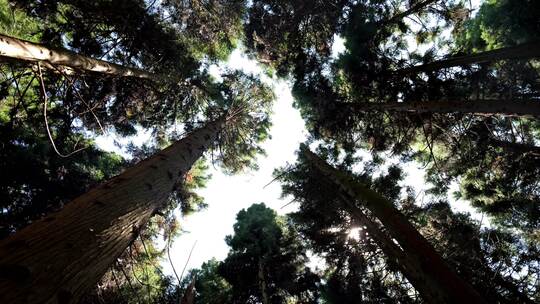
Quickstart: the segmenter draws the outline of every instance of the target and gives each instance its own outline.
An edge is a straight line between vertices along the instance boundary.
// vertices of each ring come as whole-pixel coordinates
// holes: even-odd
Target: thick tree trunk
[[[139,230],[157,210],[165,205],[175,184],[184,174],[188,172],[193,164],[213,142],[225,122],[224,117],[204,127],[194,131],[184,138],[105,183],[96,187],[67,204],[62,210],[32,224],[6,239],[0,242],[0,303],[76,303],[84,293],[91,289],[118,257],[138,235]]]
[[[395,74],[400,75],[412,74],[422,72],[428,72],[450,67],[463,66],[480,63],[511,59],[522,59],[540,57],[540,41],[537,41],[512,47],[508,47],[495,50],[487,51],[469,55],[450,58],[437,61],[421,65],[419,65],[395,71]]]
[[[480,100],[476,101],[443,101],[421,102],[387,102],[381,103],[373,102],[341,103],[336,106],[343,107],[345,111],[353,112],[378,111],[396,111],[422,113],[462,113],[480,115],[493,115],[497,114],[501,115],[512,116],[529,117],[540,116],[540,101],[527,101],[491,100]]]
[[[82,71],[100,73],[112,75],[120,77],[134,77],[154,80],[157,76],[151,73],[138,69],[126,67],[112,63],[87,57],[68,50],[55,48],[55,49],[31,42],[3,35],[0,35],[0,57],[30,62],[41,62],[46,65],[59,66],[63,66]]]
[[[444,303],[486,303],[482,298],[469,284],[464,281],[452,270],[435,250],[395,207],[392,203],[377,193],[355,181],[349,176],[329,165],[304,146],[302,151],[315,167],[319,170],[332,182],[349,196],[358,200],[384,225],[391,237],[397,241],[407,256],[412,257],[419,263],[418,273],[429,286],[434,298],[442,297]],[[425,299],[429,300],[430,296]]]

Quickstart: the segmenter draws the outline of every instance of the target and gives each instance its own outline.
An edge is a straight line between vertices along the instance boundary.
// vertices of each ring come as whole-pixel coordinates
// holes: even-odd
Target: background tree
[[[232,303],[246,303],[255,301],[265,303],[283,303],[289,300],[294,300],[304,303],[315,303],[318,296],[317,286],[318,278],[306,267],[307,259],[305,250],[292,227],[285,224],[284,219],[278,217],[275,212],[262,204],[253,204],[250,208],[241,210],[237,215],[237,220],[234,226],[234,235],[226,237],[226,241],[231,249],[227,257],[219,267],[218,273],[228,281],[232,289]]]

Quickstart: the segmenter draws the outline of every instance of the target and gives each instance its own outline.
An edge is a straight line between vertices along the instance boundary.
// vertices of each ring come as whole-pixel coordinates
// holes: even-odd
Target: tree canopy
[[[534,303],[540,301],[540,2],[531,0],[392,0],[191,0],[0,0],[0,302],[111,303],[486,303]],[[232,234],[224,238],[229,251],[224,260],[212,259],[186,273],[175,270],[170,245],[183,232],[183,218],[209,207],[200,191],[210,179],[210,166],[216,166],[229,176],[257,170],[265,155],[263,143],[272,137],[272,120],[285,124],[275,101],[282,98],[276,84],[287,85],[309,133],[292,162],[274,171],[275,182],[279,182],[291,213],[283,214],[260,202],[238,211]],[[239,52],[263,72],[253,73],[227,62]],[[128,141],[147,133],[150,139],[140,146]],[[165,273],[164,263],[171,264],[173,273]],[[114,143],[105,152],[103,139]],[[410,174],[422,174],[410,185]],[[456,211],[470,206],[471,214]]]

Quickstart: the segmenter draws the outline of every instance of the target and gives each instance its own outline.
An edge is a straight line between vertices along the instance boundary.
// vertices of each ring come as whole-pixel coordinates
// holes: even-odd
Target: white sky
[[[175,240],[171,250],[171,254],[177,272],[181,272],[187,260],[189,252],[196,240],[197,244],[187,268],[198,267],[204,262],[214,257],[220,260],[226,257],[228,248],[224,240],[225,236],[233,233],[233,226],[238,212],[243,208],[247,208],[254,203],[264,202],[268,206],[283,214],[294,210],[294,204],[281,209],[283,205],[287,204],[290,200],[280,199],[281,189],[278,181],[264,187],[273,180],[272,174],[275,169],[296,161],[295,151],[306,138],[307,132],[299,112],[292,107],[293,101],[290,84],[283,80],[271,79],[266,76],[261,76],[263,81],[272,84],[277,99],[273,107],[272,126],[270,130],[271,139],[262,144],[268,156],[259,156],[258,161],[260,169],[232,176],[223,174],[219,169],[212,166],[210,172],[212,176],[206,187],[198,192],[205,200],[208,205],[207,209],[180,220],[182,228],[188,231]],[[262,70],[255,62],[247,59],[239,50],[235,50],[229,59],[227,66],[231,68],[239,68],[245,72],[250,73],[261,74]],[[165,270],[171,271],[167,260],[163,263]],[[215,73],[219,69],[213,68]]]
[[[307,131],[298,110],[294,109],[292,105],[293,101],[290,84],[283,80],[271,79],[266,76],[262,75],[262,80],[273,85],[277,99],[273,107],[272,126],[270,132],[272,138],[263,144],[268,156],[258,158],[259,170],[231,176],[225,175],[217,168],[211,167],[210,172],[212,176],[206,187],[198,192],[204,198],[209,208],[180,220],[181,227],[188,232],[175,239],[171,249],[171,256],[177,272],[180,273],[186,264],[190,250],[196,241],[196,246],[186,269],[201,267],[202,263],[214,257],[219,260],[225,259],[229,250],[224,240],[225,236],[233,234],[233,225],[236,219],[236,215],[242,208],[247,208],[253,204],[263,202],[269,207],[275,209],[280,215],[294,211],[297,207],[293,204],[280,208],[290,202],[291,198],[281,199],[281,187],[279,182],[274,182],[264,188],[273,178],[272,174],[275,168],[283,167],[288,163],[293,164],[296,160],[295,152],[299,146],[307,137]],[[424,174],[417,164],[410,163],[403,166],[407,176],[401,185],[411,185],[419,192],[430,187],[424,181]],[[229,59],[227,66],[231,68],[236,68],[248,73],[262,74],[262,70],[255,62],[246,58],[240,51],[236,49]],[[452,202],[453,210],[472,213],[473,209],[465,202]],[[338,43],[334,46],[333,50],[336,55],[344,50],[342,39],[338,39]],[[166,273],[172,274],[168,259],[162,263]],[[215,66],[212,73],[218,73],[219,69]],[[420,201],[424,196],[418,195]]]

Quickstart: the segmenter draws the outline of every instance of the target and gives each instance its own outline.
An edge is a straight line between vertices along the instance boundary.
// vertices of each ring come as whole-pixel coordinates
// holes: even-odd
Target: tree
[[[416,303],[414,287],[427,302],[441,302],[430,297],[421,286],[426,282],[414,278],[419,275],[423,277],[421,265],[414,262],[414,252],[407,252],[404,246],[397,246],[397,241],[386,226],[377,219],[362,202],[350,197],[307,159],[304,155],[300,154],[297,164],[277,171],[276,175],[282,182],[284,194],[292,195],[299,204],[298,210],[291,215],[294,222],[301,235],[309,241],[309,248],[325,258],[328,267],[326,279],[328,285],[322,293],[330,303],[348,303],[381,301],[390,302]],[[376,191],[385,199],[391,201],[410,222],[436,249],[451,267],[457,270],[461,278],[471,283],[487,301],[501,303],[528,302],[537,295],[530,280],[537,272],[535,262],[526,258],[534,256],[537,249],[536,245],[525,245],[520,241],[507,239],[510,234],[494,229],[482,229],[466,215],[453,213],[447,203],[439,201],[418,206],[415,202],[418,196],[408,188],[406,192],[399,185],[403,176],[399,167],[392,165],[381,173],[381,161],[363,162],[337,152],[331,145],[325,145],[321,150],[321,154],[335,160],[342,171],[354,169],[354,182],[359,182]],[[502,260],[507,261],[513,265],[503,266]],[[497,244],[496,237],[501,237],[501,242]],[[520,276],[514,271],[524,271]],[[507,254],[515,257],[506,259]]]
[[[66,66],[73,69],[113,75],[119,77],[135,77],[151,79],[157,78],[150,73],[137,69],[128,68],[101,60],[92,59],[67,50],[59,49],[51,49],[34,43],[3,35],[0,35],[0,56],[12,59],[33,62],[42,62],[48,66]]]
[[[517,46],[498,49],[465,56],[460,56],[441,60],[425,64],[402,69],[395,72],[396,74],[401,75],[423,72],[427,72],[440,69],[481,63],[501,60],[514,59],[539,57],[540,55],[538,51],[540,44],[539,42],[532,42]]]
[[[6,301],[17,301],[25,299],[31,302],[71,299],[76,301],[100,278],[111,264],[137,236],[139,231],[153,214],[167,204],[167,199],[181,177],[188,172],[193,163],[217,140],[221,141],[222,151],[216,159],[235,170],[250,164],[250,157],[261,150],[257,143],[265,138],[264,134],[269,126],[267,113],[273,94],[252,78],[237,74],[243,85],[237,84],[224,93],[224,100],[215,100],[217,108],[234,105],[228,114],[223,115],[157,154],[126,171],[122,174],[80,196],[60,211],[27,227],[1,243],[0,259],[9,280],[4,282],[1,288]],[[28,286],[40,286],[32,295],[27,292]],[[239,137],[238,133],[247,129],[253,133],[241,133],[248,137]],[[236,143],[235,147],[228,149],[227,143]],[[209,118],[216,114],[208,110]],[[72,271],[64,272],[68,264]],[[15,288],[22,279],[23,285]],[[92,264],[93,259],[101,262]],[[257,128],[250,127],[257,122]],[[46,272],[42,267],[48,267]]]
[[[352,178],[333,168],[319,158],[305,147],[301,150],[311,162],[315,166],[334,183],[352,198],[363,202],[364,206],[385,226],[392,238],[396,240],[408,256],[415,256],[418,265],[424,265],[415,270],[422,273],[419,282],[426,282],[426,287],[415,285],[429,299],[451,303],[457,301],[464,301],[473,299],[474,302],[483,303],[482,297],[467,283],[460,279],[432,247],[388,200],[375,192],[356,182]],[[365,218],[359,222],[365,225],[374,226],[371,224],[365,224]],[[383,246],[391,246],[391,240]],[[415,284],[415,279],[409,279]],[[399,261],[402,265],[406,263]]]
[[[397,3],[398,10],[389,6],[385,2],[359,1],[346,7],[337,27],[321,18],[335,34],[344,37],[346,50],[336,59],[319,52],[312,52],[313,56],[298,57],[288,65],[289,70],[294,70],[294,95],[296,104],[314,138],[338,142],[350,153],[359,148],[369,149],[375,154],[390,153],[405,160],[415,160],[428,167],[429,179],[435,186],[432,192],[444,196],[453,182],[461,182],[461,197],[471,200],[481,210],[489,213],[496,222],[519,224],[529,235],[538,226],[536,205],[538,173],[534,153],[538,139],[537,100],[540,95],[536,48],[531,47],[538,39],[537,20],[538,5],[529,1],[492,1],[484,3],[476,16],[471,17],[464,1],[434,2],[402,19],[392,17],[408,11],[405,4]],[[395,72],[417,66],[425,68],[436,67],[425,72],[413,71],[404,75]],[[318,42],[302,46],[303,50],[317,50]],[[515,145],[528,146],[530,152],[509,149]],[[439,38],[445,30],[452,35],[447,38]],[[292,54],[290,49],[282,48],[284,54]],[[303,33],[299,27],[292,36]],[[448,68],[455,64],[463,65],[458,68]],[[253,47],[252,52],[265,53]],[[272,45],[283,43],[276,39]],[[269,24],[260,22],[269,28]]]
[[[215,259],[212,259],[202,264],[201,269],[194,269],[190,271],[182,283],[183,290],[186,290],[188,285],[195,279],[195,286],[196,294],[194,303],[205,303],[209,304],[232,303],[232,287],[219,273],[220,262]]]
[[[261,203],[242,210],[237,215],[237,220],[234,226],[234,235],[226,237],[226,241],[231,249],[227,257],[219,267],[219,274],[227,280],[232,287],[232,303],[243,303],[253,301],[264,303],[282,303],[290,299],[295,299],[300,302],[315,303],[318,295],[317,290],[318,279],[306,266],[307,259],[304,248],[298,239],[293,228],[285,225],[275,212]]]
[[[79,197],[58,212],[32,224],[14,235],[2,241],[1,259],[5,276],[8,280],[2,283],[2,293],[5,302],[76,301],[99,280],[112,263],[136,237],[140,228],[146,223],[151,215],[164,205],[176,181],[177,176],[185,174],[191,166],[213,142],[225,122],[225,117],[194,132],[183,140],[102,185]],[[33,288],[33,294],[28,293],[27,288]],[[73,236],[66,238],[66,232]],[[66,266],[72,271],[66,272]],[[80,210],[86,210],[81,215]]]

